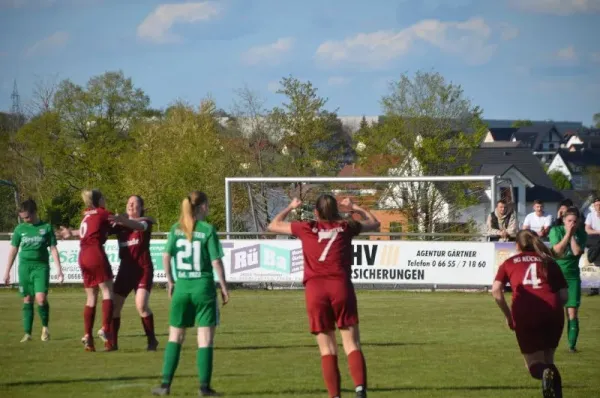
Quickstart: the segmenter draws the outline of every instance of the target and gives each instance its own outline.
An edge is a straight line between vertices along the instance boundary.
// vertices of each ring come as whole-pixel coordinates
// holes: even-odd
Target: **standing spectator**
[[[503,242],[510,241],[514,241],[517,233],[517,225],[515,212],[507,210],[507,204],[505,200],[498,200],[495,211],[490,214],[486,222],[490,241],[499,241]]]
[[[527,215],[524,221],[522,229],[526,230],[530,230],[536,233],[539,237],[543,239],[547,237],[549,231],[552,224],[552,216],[544,212],[544,203],[540,200],[535,200],[533,207],[534,212]]]
[[[596,197],[593,202],[593,210],[589,212],[585,220],[585,230],[589,236],[588,245],[588,258],[592,264],[599,259],[595,258],[590,258],[589,254],[592,247],[600,245],[600,197]],[[599,289],[593,288],[590,292],[591,296],[599,294]],[[593,252],[597,253],[598,249],[593,250]]]

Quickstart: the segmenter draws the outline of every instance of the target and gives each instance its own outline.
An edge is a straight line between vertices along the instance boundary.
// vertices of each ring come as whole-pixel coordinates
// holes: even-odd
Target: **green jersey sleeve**
[[[207,247],[209,252],[210,260],[213,261],[220,259],[224,257],[223,249],[215,228],[213,226],[209,235],[206,242]]]
[[[176,253],[176,236],[175,232],[177,227],[175,224],[171,229],[169,233],[166,245],[164,251],[164,253],[169,255],[173,257]]]
[[[18,248],[20,246],[21,242],[21,234],[19,226],[17,226],[14,231],[11,240],[11,245]]]
[[[48,246],[51,247],[57,246],[57,241],[56,236],[53,229],[51,225],[48,225],[48,235],[49,237],[48,242]]]

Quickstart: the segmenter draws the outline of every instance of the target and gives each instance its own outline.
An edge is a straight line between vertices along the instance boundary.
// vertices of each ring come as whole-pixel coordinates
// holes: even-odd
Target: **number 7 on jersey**
[[[318,234],[318,240],[319,244],[322,240],[328,240],[328,242],[319,259],[320,263],[325,261],[331,247],[338,235],[338,231],[319,231]]]

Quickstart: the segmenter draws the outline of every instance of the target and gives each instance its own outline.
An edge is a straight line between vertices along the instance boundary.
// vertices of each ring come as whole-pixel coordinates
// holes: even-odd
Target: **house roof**
[[[583,168],[591,166],[600,166],[600,150],[589,150],[585,149],[578,151],[574,151],[572,152],[566,149],[561,149],[558,153],[569,169],[572,174],[576,174],[581,173]]]
[[[525,126],[518,129],[513,135],[513,139],[524,142],[531,148],[535,150],[540,146],[544,138],[553,130],[562,138],[562,135],[559,133],[554,124],[548,123],[546,124],[541,124],[530,126]]]
[[[514,128],[510,127],[512,128],[490,128],[489,131],[495,141],[510,141],[511,138],[514,133],[517,132],[518,128]]]
[[[583,122],[565,121],[552,121],[552,124],[554,124],[559,132],[562,134],[567,131],[572,130],[578,131],[583,128]],[[491,128],[506,128],[511,127],[516,120],[510,120],[488,119],[482,120]],[[548,124],[548,121],[538,121],[532,120],[533,125]]]
[[[539,199],[548,202],[554,202],[562,200],[562,194],[553,188],[553,184],[537,157],[533,154],[529,148],[479,148],[473,155],[470,163],[474,166],[480,166],[479,171],[479,175],[502,175],[513,166],[535,185],[533,188],[527,188],[526,194],[528,199]]]
[[[481,143],[480,147],[483,148],[507,148],[526,147],[526,145],[520,141],[496,141],[494,142],[487,142]]]
[[[600,149],[600,136],[592,135],[588,135],[590,136],[581,136],[580,139],[583,143],[583,146],[587,149]]]

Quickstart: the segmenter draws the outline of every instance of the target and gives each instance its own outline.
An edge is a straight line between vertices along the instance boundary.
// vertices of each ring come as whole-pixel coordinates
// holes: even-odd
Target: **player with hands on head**
[[[224,256],[221,244],[214,226],[205,221],[209,207],[207,194],[194,190],[190,195],[183,199],[179,222],[173,225],[170,231],[163,256],[163,264],[166,274],[168,295],[171,300],[169,315],[169,338],[165,351],[161,385],[152,389],[152,394],[161,396],[170,395],[171,386],[178,364],[181,350],[187,328],[197,327],[197,368],[200,385],[199,396],[221,396],[211,386],[213,363],[213,344],[216,328],[219,323],[219,314],[217,294],[214,279],[215,271],[218,278],[223,306],[228,303],[229,297],[222,260]],[[171,269],[172,259],[176,280]]]
[[[568,288],[568,299],[565,305],[567,318],[567,331],[569,346],[569,350],[574,353],[578,351],[576,347],[579,333],[579,324],[578,311],[581,301],[581,277],[579,265],[580,259],[584,252],[588,236],[581,224],[580,219],[580,213],[577,208],[571,207],[564,212],[562,216],[562,224],[553,226],[550,231],[549,236],[549,241],[557,263],[560,267],[567,282]]]
[[[131,195],[127,201],[126,214],[115,217],[111,232],[117,235],[119,248],[120,266],[114,284],[114,308],[111,329],[112,333],[111,338],[114,349],[118,349],[118,334],[121,322],[121,311],[128,294],[134,291],[136,308],[141,318],[143,328],[147,338],[147,351],[156,351],[158,344],[155,334],[153,313],[149,307],[149,298],[153,282],[154,269],[150,252],[150,243],[154,218],[144,216],[144,201],[139,195]],[[104,340],[105,336],[101,328],[98,335]]]
[[[357,398],[367,397],[367,374],[366,363],[360,345],[358,310],[356,294],[351,280],[353,251],[351,240],[362,232],[375,231],[379,229],[380,224],[371,212],[355,204],[349,199],[344,199],[340,204],[343,210],[362,215],[363,221],[346,220],[341,217],[336,199],[330,195],[320,195],[316,202],[314,213],[316,220],[286,222],[286,218],[291,212],[300,208],[303,202],[296,198],[272,220],[268,227],[268,231],[296,236],[301,241],[304,260],[303,283],[305,287],[305,296],[310,332],[315,335],[320,352],[323,377],[330,397],[339,398],[341,393],[341,382],[337,359],[336,326],[340,331],[345,352],[348,358],[349,370],[354,383]]]
[[[559,267],[554,260],[550,251],[534,231],[523,230],[518,233],[516,242],[517,254],[506,260],[499,268],[492,287],[492,294],[497,304],[505,316],[508,327],[515,332],[519,347],[531,376],[538,380],[542,380],[543,397],[562,398],[562,383],[560,374],[554,363],[554,354],[560,340],[564,326],[563,306],[567,299],[567,283]],[[510,309],[504,297],[504,287],[508,282],[512,289],[512,304]]]
[[[19,290],[23,300],[22,314],[23,318],[24,336],[21,340],[22,343],[31,340],[34,314],[33,307],[33,297],[38,305],[38,312],[42,325],[41,341],[46,341],[50,340],[49,325],[50,308],[47,298],[50,278],[50,269],[48,247],[56,265],[58,281],[62,283],[64,278],[57,246],[56,237],[51,225],[40,220],[37,213],[37,206],[34,200],[30,199],[20,204],[19,216],[23,222],[17,226],[13,232],[4,279],[6,285],[10,285],[10,273],[18,253],[19,257],[18,271],[19,275]]]

